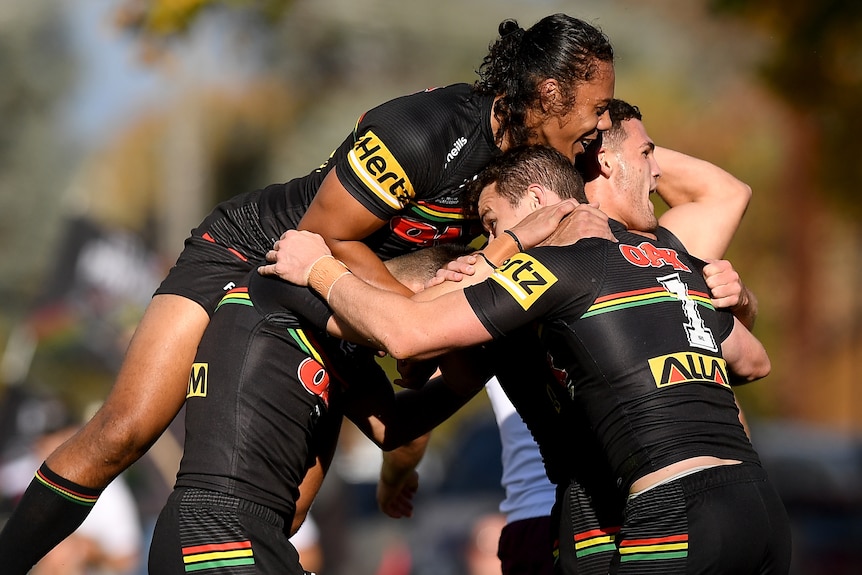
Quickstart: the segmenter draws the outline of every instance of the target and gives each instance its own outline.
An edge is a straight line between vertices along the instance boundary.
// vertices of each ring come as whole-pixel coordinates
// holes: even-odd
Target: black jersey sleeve
[[[725,341],[733,329],[734,325],[734,317],[731,311],[725,308],[716,309],[719,323],[719,328],[717,331],[717,340],[719,344]]]
[[[309,288],[295,285],[280,279],[261,275],[256,272],[251,272],[249,282],[249,295],[255,307],[265,315],[272,313],[281,313],[288,311],[305,320],[318,330],[325,332],[327,323],[333,313],[324,300],[315,292]]]
[[[607,242],[603,240],[588,239],[579,241],[577,250],[572,246],[535,248],[524,253],[518,253],[496,269],[488,280],[465,289],[465,294],[474,312],[492,336],[497,338],[533,321],[551,321],[565,317],[579,316],[589,307],[603,274],[601,263]]]
[[[354,147],[336,167],[337,176],[348,191],[377,217],[387,220],[400,211],[417,195],[417,190],[428,189],[435,182],[429,181],[434,170],[430,164],[432,157],[438,157],[439,138],[430,127],[422,122],[421,99],[409,96],[391,101],[369,111],[360,118],[354,133]]]
[[[471,90],[468,84],[454,84],[450,86],[422,91],[390,100],[366,112],[359,120],[355,128],[353,149],[336,164],[336,173],[340,182],[354,197],[379,218],[388,220],[401,211],[412,201],[428,199],[428,195],[436,193],[444,177],[444,165],[453,145],[459,142],[453,135],[476,129],[478,111],[471,113],[465,113],[465,102]]]

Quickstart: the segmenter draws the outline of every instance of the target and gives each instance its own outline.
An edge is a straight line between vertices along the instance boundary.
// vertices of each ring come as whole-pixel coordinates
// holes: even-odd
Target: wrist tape
[[[337,280],[351,273],[344,263],[336,259],[331,255],[326,255],[316,260],[310,269],[307,282],[309,286],[322,296],[328,302],[332,288]]]
[[[484,259],[493,267],[497,267],[520,251],[517,243],[513,237],[508,234],[502,234],[497,237],[482,250]]]

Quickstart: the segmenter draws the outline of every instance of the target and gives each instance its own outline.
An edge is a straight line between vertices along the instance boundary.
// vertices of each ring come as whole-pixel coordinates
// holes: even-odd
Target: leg
[[[205,310],[190,300],[174,295],[157,295],[152,300],[133,337],[113,388],[104,404],[84,427],[49,456],[46,461],[50,469],[63,477],[80,485],[101,489],[143,455],[168,426],[183,405],[190,370],[199,342],[210,318]]]
[[[182,405],[194,355],[209,318],[205,310],[197,304],[180,296],[160,295],[153,298],[134,336],[114,387],[104,405],[85,426],[50,455],[0,533],[0,563],[9,569],[8,574],[24,573],[58,543],[74,531],[83,521],[103,488],[145,453],[176,415]]]
[[[507,524],[502,528],[497,553],[500,560],[503,574],[508,575],[520,574],[529,575],[554,575],[554,559],[552,535],[552,519],[549,515],[518,520]]]

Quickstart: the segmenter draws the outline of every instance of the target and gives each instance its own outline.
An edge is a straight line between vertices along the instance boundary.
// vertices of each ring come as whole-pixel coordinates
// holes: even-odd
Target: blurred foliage
[[[855,0],[825,0],[814,2],[803,0],[761,0],[757,2],[742,0],[711,0],[716,13],[736,16],[768,36],[771,47],[761,64],[760,73],[766,84],[798,113],[811,118],[821,136],[816,142],[822,148],[811,154],[823,160],[817,173],[818,181],[823,183],[827,196],[854,217],[862,216],[862,204],[856,199],[862,183],[862,162],[858,161],[858,136],[862,131],[862,115],[858,112],[862,99],[862,3]]]
[[[69,36],[54,2],[10,3],[0,11],[0,114],[4,122],[0,135],[0,242],[5,257],[0,258],[0,297],[8,309],[20,313],[27,303],[27,295],[35,290],[46,259],[56,239],[55,228],[61,209],[57,198],[75,158],[55,129],[63,97],[73,88],[79,70],[69,56]]]
[[[290,4],[292,0],[125,0],[116,14],[117,24],[122,28],[136,32],[149,39],[164,39],[188,31],[202,10],[229,7],[240,7],[249,9],[267,19],[273,21],[278,19]]]

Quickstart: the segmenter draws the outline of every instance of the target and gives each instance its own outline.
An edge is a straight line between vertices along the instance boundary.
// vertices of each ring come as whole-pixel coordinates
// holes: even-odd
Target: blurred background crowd
[[[525,28],[547,14],[564,11],[601,27],[616,50],[617,96],[640,106],[647,128],[658,144],[710,160],[752,186],[754,197],[728,257],[761,301],[756,333],[770,352],[774,369],[768,378],[737,390],[757,447],[788,508],[794,528],[794,574],[859,573],[862,564],[862,390],[857,379],[862,340],[862,151],[862,5],[853,0],[671,1],[438,0],[427,2],[316,0],[41,0],[0,3],[0,239],[0,524],[50,447],[87,417],[106,394],[136,321],[190,231],[215,203],[235,194],[307,173],[336,146],[361,113],[377,103],[428,87],[472,80],[501,19],[516,18]],[[334,468],[311,512],[315,523],[302,539],[317,545],[321,575],[499,574],[494,555],[500,526],[500,441],[486,397],[482,394],[433,435],[413,519],[390,520],[377,511],[373,496],[381,455],[346,427]],[[142,573],[149,530],[171,487],[180,451],[181,420],[115,484],[116,495],[99,501],[108,515],[84,526],[73,546],[57,552],[98,558],[98,566],[67,573]]]

